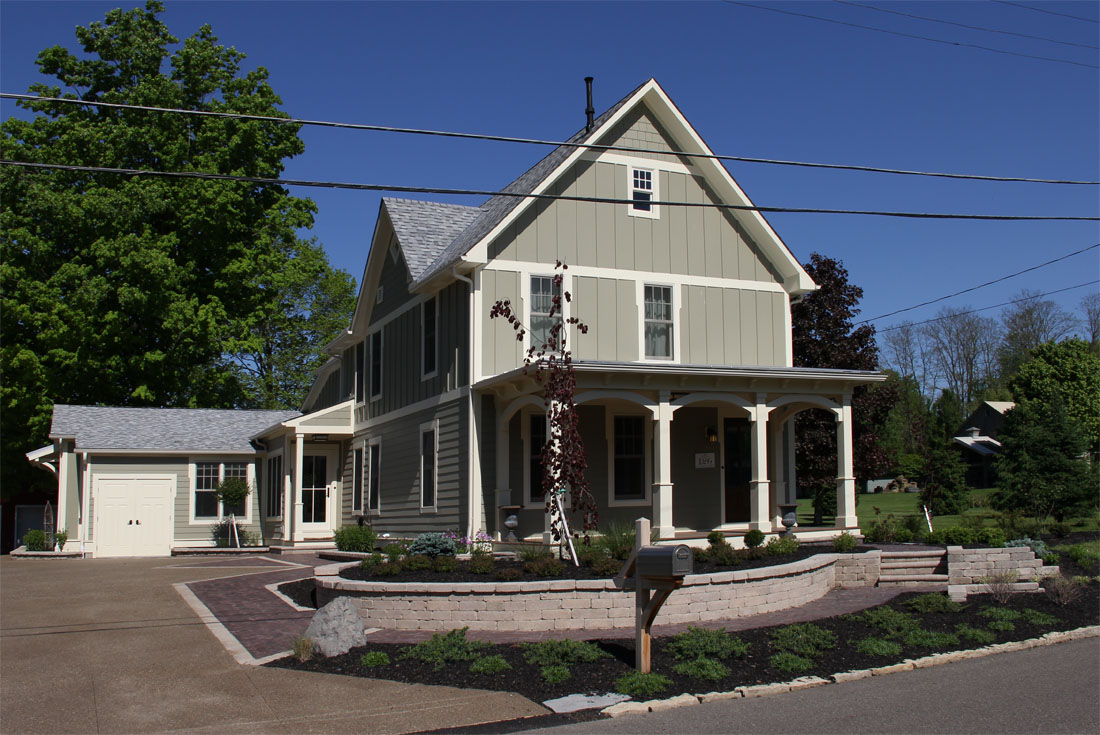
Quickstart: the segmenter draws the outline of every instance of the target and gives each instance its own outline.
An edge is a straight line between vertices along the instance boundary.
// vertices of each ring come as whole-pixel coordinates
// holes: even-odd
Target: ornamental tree
[[[568,266],[558,260],[555,267],[549,316],[551,327],[537,335],[527,327],[513,309],[510,300],[497,300],[490,312],[490,319],[502,318],[512,325],[517,341],[522,342],[526,334],[531,334],[532,339],[524,357],[524,371],[534,370],[535,379],[542,385],[549,429],[547,441],[540,451],[541,484],[545,502],[545,512],[550,515],[553,538],[559,543],[564,540],[565,519],[561,517],[557,500],[562,493],[569,492],[568,513],[581,515],[581,534],[586,545],[590,542],[589,532],[597,530],[599,520],[597,507],[586,476],[587,455],[581,435],[575,401],[576,377],[568,342],[569,327],[574,325],[581,334],[587,333],[588,327],[576,317],[563,318],[563,300],[571,303],[571,293],[563,290],[563,275]]]
[[[1031,359],[1022,365],[1010,384],[1013,395],[1019,405],[1032,404],[1052,405],[1056,398],[1062,401],[1063,409],[1077,431],[1085,440],[1086,449],[1094,452],[1100,449],[1100,360],[1086,341],[1074,338],[1040,345],[1031,350]]]

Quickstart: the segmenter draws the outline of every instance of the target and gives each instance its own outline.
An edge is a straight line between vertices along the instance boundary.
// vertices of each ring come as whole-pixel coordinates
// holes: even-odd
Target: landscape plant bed
[[[990,644],[1034,638],[1051,631],[1069,630],[1100,623],[1099,585],[1080,586],[1078,600],[1061,607],[1046,594],[1016,594],[999,603],[991,594],[973,595],[954,612],[921,612],[929,607],[951,607],[941,593],[906,593],[881,606],[858,613],[799,624],[717,634],[702,628],[677,636],[655,638],[652,655],[653,673],[668,678],[652,691],[633,691],[635,700],[736,689],[740,686],[777,682],[812,675],[826,677],[837,672],[883,666],[939,652],[983,647]],[[555,656],[576,654],[577,643],[555,643],[535,649],[539,644],[488,644],[467,639],[464,629],[436,635],[433,642],[416,647],[396,644],[367,644],[339,656],[301,661],[289,656],[267,665],[292,669],[406,682],[515,692],[539,702],[572,694],[612,692],[623,688],[622,678],[634,671],[633,639],[601,639],[584,649],[594,661],[555,664]],[[462,660],[421,660],[409,652],[434,650],[437,658],[451,654]],[[501,669],[491,674],[476,671],[495,668]]]

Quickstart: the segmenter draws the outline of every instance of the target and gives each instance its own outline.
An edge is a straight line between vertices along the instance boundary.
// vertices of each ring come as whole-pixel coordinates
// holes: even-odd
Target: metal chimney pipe
[[[594,123],[594,111],[592,97],[592,83],[594,78],[590,76],[585,78],[587,96],[586,119],[586,132],[591,133]]]

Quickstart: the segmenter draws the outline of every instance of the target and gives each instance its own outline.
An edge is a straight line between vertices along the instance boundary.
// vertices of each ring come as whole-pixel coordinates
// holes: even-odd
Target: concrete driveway
[[[146,733],[175,731],[233,733],[400,733],[538,715],[547,710],[518,695],[311,674],[237,664],[171,585],[245,573],[245,568],[195,566],[195,559],[14,560],[4,556],[0,560],[0,733]]]

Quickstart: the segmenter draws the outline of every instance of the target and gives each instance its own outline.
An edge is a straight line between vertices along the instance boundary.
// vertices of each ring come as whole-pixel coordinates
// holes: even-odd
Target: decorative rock
[[[914,669],[912,662],[904,662],[902,663],[870,669],[873,676],[887,675],[904,671],[909,671]]]
[[[318,610],[312,619],[305,633],[305,637],[312,639],[315,647],[322,655],[329,657],[345,653],[353,647],[366,644],[366,635],[363,622],[351,598],[342,596],[335,599]]]
[[[686,706],[699,704],[699,700],[696,696],[689,694],[683,694],[668,699],[660,700],[653,700],[646,703],[649,707],[651,711],[656,712]]]
[[[779,683],[775,684],[766,684],[740,687],[736,690],[741,692],[744,697],[749,698],[754,697],[769,696],[790,691],[790,685],[785,683]]]
[[[598,708],[607,708],[630,699],[628,695],[613,693],[598,695],[590,695],[574,694],[559,698],[546,701],[542,704],[556,713],[567,713]]]
[[[711,692],[697,695],[700,703],[704,703],[743,698],[742,692],[734,690],[736,691],[718,692]]]
[[[812,688],[830,683],[829,681],[823,678],[815,676],[806,676],[790,681],[789,686],[791,691]]]
[[[853,670],[832,675],[833,680],[838,684],[868,678],[872,676],[872,671],[869,669],[864,669],[860,670]]]
[[[602,710],[601,714],[614,718],[627,715],[645,714],[649,712],[649,708],[648,703],[627,701],[613,705]]]

